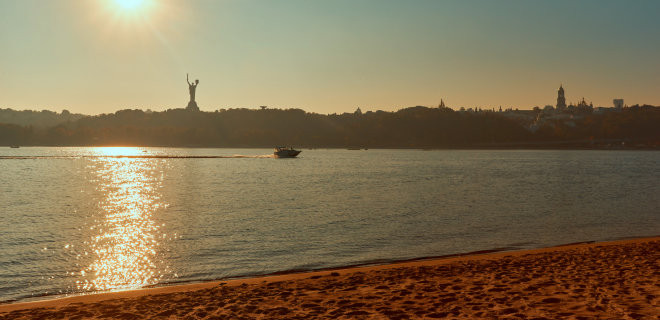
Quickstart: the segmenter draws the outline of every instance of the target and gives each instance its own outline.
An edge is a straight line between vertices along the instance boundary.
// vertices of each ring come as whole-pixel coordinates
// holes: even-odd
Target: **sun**
[[[134,20],[137,18],[145,19],[152,15],[157,6],[156,0],[104,0],[105,5],[102,8],[116,19],[123,20]]]
[[[161,30],[164,26],[164,22],[174,17],[174,10],[169,1],[159,0],[95,0],[83,3],[94,3],[89,5],[93,12],[90,16],[89,20],[100,27],[102,33],[107,39],[112,42],[113,47],[117,48],[125,45],[132,50],[135,50],[135,44],[139,43],[145,45],[152,40],[163,42],[167,40]]]
[[[124,24],[134,24],[142,21],[151,19],[156,8],[156,0],[105,0],[107,12],[113,17],[116,22],[120,21]]]
[[[133,11],[138,9],[143,6],[144,6],[145,2],[145,0],[114,0],[120,9],[128,11]]]

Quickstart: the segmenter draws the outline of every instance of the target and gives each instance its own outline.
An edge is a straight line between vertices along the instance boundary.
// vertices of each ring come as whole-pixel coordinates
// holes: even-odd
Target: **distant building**
[[[624,99],[613,99],[614,108],[618,109],[622,109],[624,105]]]
[[[561,84],[560,87],[558,91],[558,94],[556,108],[558,111],[562,111],[567,108],[566,103],[564,90]]]
[[[587,106],[587,104],[584,98],[584,96],[580,102],[579,101],[577,107],[582,107]]]
[[[591,103],[587,104],[584,98],[584,96],[581,101],[578,104],[576,110],[582,112],[592,112],[594,108],[593,107],[593,103]]]

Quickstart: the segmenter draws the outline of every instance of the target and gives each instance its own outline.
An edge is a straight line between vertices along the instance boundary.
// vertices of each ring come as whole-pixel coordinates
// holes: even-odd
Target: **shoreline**
[[[348,266],[311,271],[296,272],[292,271],[284,273],[280,272],[259,276],[192,283],[160,286],[131,290],[85,294],[26,302],[15,302],[0,304],[0,319],[7,313],[20,310],[41,310],[69,308],[73,305],[79,307],[100,304],[121,299],[120,301],[142,299],[159,296],[196,294],[205,291],[232,288],[257,287],[268,287],[275,283],[317,282],[321,279],[331,277],[342,278],[358,274],[374,274],[392,272],[399,269],[440,268],[457,265],[488,264],[496,264],[506,260],[525,259],[530,256],[559,256],[572,255],[574,251],[620,249],[620,247],[638,247],[653,244],[650,252],[652,257],[660,257],[660,253],[655,246],[660,243],[660,236],[654,236],[611,241],[596,242],[592,241],[565,244],[549,247],[525,250],[507,251],[496,251],[488,250],[435,257],[418,258],[382,264],[372,264]],[[660,302],[660,292],[647,295],[655,303]],[[658,278],[657,270],[652,276]],[[170,303],[169,299],[165,299],[164,303]],[[463,275],[464,281],[470,278]]]
[[[526,251],[531,251],[561,247],[586,244],[615,242],[642,239],[649,239],[660,238],[660,234],[656,236],[642,236],[628,237],[612,240],[591,240],[559,244],[546,247],[542,247],[526,249],[521,249],[513,247],[502,247],[442,255],[437,255],[403,259],[394,259],[392,260],[382,259],[351,264],[333,267],[327,267],[315,269],[290,269],[261,274],[232,276],[224,278],[159,283],[143,286],[145,287],[130,289],[125,289],[114,291],[101,291],[79,292],[25,297],[17,299],[0,301],[0,313],[3,307],[10,305],[29,303],[39,303],[57,300],[98,295],[121,293],[129,293],[135,291],[150,290],[176,287],[199,286],[204,287],[204,284],[214,284],[235,281],[266,278],[276,276],[286,276],[290,275],[347,270],[366,267],[375,267],[446,259],[504,253],[512,253]],[[163,290],[169,293],[170,290]]]
[[[383,266],[421,261],[445,259],[505,252],[513,252],[565,246],[569,245],[593,243],[598,241],[583,241],[546,247],[527,249],[519,249],[512,247],[506,247],[473,251],[443,255],[421,257],[405,259],[397,259],[391,260],[383,259],[333,267],[327,267],[315,269],[290,269],[261,274],[232,276],[224,278],[159,283],[144,286],[140,288],[119,290],[115,291],[102,291],[76,292],[61,294],[34,296],[10,300],[0,301],[0,313],[3,306],[26,303],[37,303],[70,298],[126,292],[157,289],[176,287],[182,287],[224,282],[264,278],[276,276],[283,276],[299,274],[307,274],[319,272],[327,272],[353,269],[357,268]],[[610,241],[629,240],[640,238],[650,238],[645,236],[640,236]]]

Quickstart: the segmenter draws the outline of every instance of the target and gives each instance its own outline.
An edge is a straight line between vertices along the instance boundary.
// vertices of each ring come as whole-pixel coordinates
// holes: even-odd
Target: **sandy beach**
[[[660,237],[598,243],[585,243],[531,250],[468,255],[381,265],[213,282],[79,296],[43,301],[0,305],[0,319],[44,319],[57,318],[78,319],[97,318],[130,319],[158,318],[181,319],[428,319],[439,318],[586,319],[660,319]]]

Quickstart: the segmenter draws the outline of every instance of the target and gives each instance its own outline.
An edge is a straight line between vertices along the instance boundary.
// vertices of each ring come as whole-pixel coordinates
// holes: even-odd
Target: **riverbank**
[[[378,318],[437,318],[448,317],[471,318],[513,317],[528,318],[597,318],[601,317],[625,319],[654,318],[660,316],[660,237],[600,243],[586,243],[531,250],[472,255],[381,265],[213,282],[72,297],[45,301],[0,305],[0,319],[67,318],[111,318],[134,319],[155,317],[211,319],[215,317],[226,318],[298,319],[321,318],[335,319]]]

